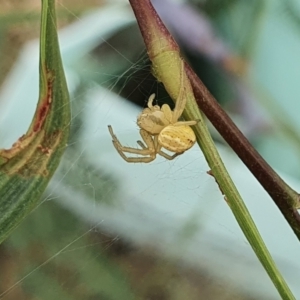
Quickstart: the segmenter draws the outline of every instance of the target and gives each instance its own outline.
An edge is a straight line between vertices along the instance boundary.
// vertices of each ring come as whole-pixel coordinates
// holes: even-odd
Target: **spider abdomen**
[[[181,153],[189,149],[195,144],[196,140],[196,138],[194,132],[191,128],[190,126],[184,125],[177,126],[175,125],[169,125],[162,130],[158,136],[158,141],[161,146],[170,151],[177,153]]]

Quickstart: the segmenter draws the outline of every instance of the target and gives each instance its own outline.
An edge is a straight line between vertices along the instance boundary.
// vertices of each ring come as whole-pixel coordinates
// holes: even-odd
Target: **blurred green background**
[[[93,119],[103,121],[105,127],[120,121],[116,128],[122,138],[130,134],[129,145],[138,137],[138,130],[126,129],[126,122],[134,125],[136,118],[126,118],[126,111],[113,104],[108,104],[107,112],[101,97],[96,107],[105,113],[94,116],[85,112],[93,107],[88,99],[94,88],[103,87],[116,94],[125,97],[119,102],[126,106],[125,98],[136,105],[132,109],[140,112],[151,92],[158,94],[158,103],[171,103],[163,88],[151,75],[150,64],[136,25],[129,20],[112,29],[110,33],[99,38],[99,45],[84,41],[85,32],[78,35],[72,49],[87,48],[88,55],[82,55],[74,61],[66,56],[66,70],[72,98],[72,134],[68,149],[55,179],[38,207],[0,248],[0,299],[10,300],[61,299],[119,300],[134,299],[160,300],[203,299],[276,299],[276,292],[257,262],[257,278],[264,277],[266,290],[256,291],[247,276],[253,257],[242,247],[249,248],[242,238],[216,214],[216,199],[222,203],[222,211],[227,208],[217,188],[203,192],[205,184],[214,186],[206,174],[207,168],[204,162],[198,163],[196,150],[189,164],[184,160],[176,170],[176,163],[160,161],[152,167],[128,166],[117,157],[106,131],[95,125],[95,132],[103,134],[89,151],[90,137],[94,137],[88,124]],[[271,1],[216,0],[204,1],[188,1],[197,10],[205,14],[214,31],[213,35],[228,47],[228,59],[214,60],[199,51],[192,51],[186,43],[181,44],[184,55],[216,98],[228,111],[269,163],[292,177],[295,183],[299,180],[300,124],[299,112],[300,44],[300,4],[293,0]],[[39,36],[40,0],[0,0],[0,85],[4,86],[27,43]],[[89,14],[122,2],[126,5],[110,12],[131,13],[126,1],[62,0],[56,2],[59,28],[75,23],[79,26]],[[193,264],[187,250],[191,240],[197,241],[198,235],[206,236],[207,218],[220,230],[221,226],[242,248],[234,253],[222,247],[232,243],[223,236],[215,242],[213,236],[207,233],[206,243],[213,242],[210,249],[212,256],[205,261]],[[241,177],[241,182],[248,182],[249,174],[242,179],[244,168],[236,166],[230,150],[226,149],[227,161],[232,162],[232,170],[238,170],[235,177]],[[212,262],[221,259],[228,260],[224,265],[245,264],[241,270],[222,270]],[[170,239],[158,238],[154,234],[173,229],[177,232]],[[204,212],[200,219],[189,202],[203,201],[198,209]],[[201,252],[206,246],[196,241],[192,251]],[[132,199],[143,202],[143,196],[150,199],[144,206],[138,207]],[[285,263],[287,275],[300,272]],[[138,178],[142,178],[147,190],[138,189]],[[1,134],[13,138],[13,134],[4,126]],[[192,211],[187,214],[175,215],[187,206]],[[255,198],[251,183],[248,187],[249,198]],[[111,111],[118,111],[119,115],[112,119],[108,116]],[[20,76],[27,77],[29,71],[22,67]],[[15,79],[13,89],[19,89],[22,83]],[[222,139],[212,130],[215,139],[224,146]],[[19,119],[13,115],[13,124],[17,129]],[[24,93],[21,101],[26,103],[28,94]],[[192,182],[194,178],[201,178],[201,184]],[[126,227],[110,225],[118,221]],[[99,208],[104,215],[94,216]],[[199,174],[191,165],[196,162]],[[109,19],[117,16],[110,16],[106,10],[105,16]],[[211,251],[220,244],[219,252]],[[106,162],[97,163],[99,156]],[[4,110],[0,104],[0,118]],[[134,213],[127,210],[141,209]],[[189,197],[185,193],[186,189],[190,191]],[[230,222],[235,222],[228,213]],[[125,197],[124,190],[131,195]],[[155,214],[152,220],[148,215]]]

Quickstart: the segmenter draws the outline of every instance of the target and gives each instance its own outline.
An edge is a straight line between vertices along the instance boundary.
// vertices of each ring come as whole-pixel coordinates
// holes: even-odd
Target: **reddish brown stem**
[[[217,130],[234,151],[240,158],[268,193],[281,211],[299,239],[300,239],[300,217],[298,212],[293,205],[299,201],[299,194],[295,191],[285,182],[282,179],[261,156],[254,148],[210,93],[188,64],[186,64],[185,69],[192,85],[197,103],[199,107]]]
[[[267,163],[253,147],[225,112],[206,88],[202,82],[193,71],[188,64],[185,64],[185,69],[190,80],[199,107],[225,140],[231,147],[261,184],[271,197],[288,222],[300,241],[300,217],[294,203],[299,203],[299,194],[286,184],[278,175]],[[173,49],[177,49],[176,43],[160,19],[149,0],[129,0],[135,14],[149,54],[151,60],[156,54],[151,49],[151,43],[156,39],[164,40],[160,37],[162,36],[167,39],[171,44]],[[151,34],[153,31],[148,28],[156,29],[156,35]]]

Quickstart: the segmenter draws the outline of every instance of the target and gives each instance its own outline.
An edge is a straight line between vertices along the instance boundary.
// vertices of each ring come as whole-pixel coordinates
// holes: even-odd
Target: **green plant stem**
[[[211,169],[211,173],[217,181],[221,191],[225,196],[225,198],[245,236],[249,242],[256,255],[264,267],[270,278],[273,282],[279,293],[283,299],[295,299],[287,284],[282,276],[270,254],[250,214],[226,169],[221,159],[205,123],[199,111],[196,103],[188,103],[186,107],[184,115],[187,120],[199,119],[200,121],[194,130],[196,134],[198,143],[205,157],[207,162]]]
[[[185,68],[192,85],[195,97],[199,107],[217,130],[234,151],[240,158],[268,193],[282,213],[290,225],[299,240],[300,238],[300,217],[297,208],[299,205],[299,194],[288,185],[270,166],[253,147],[217,102],[191,68],[186,63]]]
[[[186,73],[182,67],[182,60],[180,56],[179,49],[177,45],[159,18],[151,4],[150,0],[130,0],[131,5],[138,21],[148,52],[152,65],[154,74],[164,85],[167,91],[174,100],[179,96],[183,85],[187,102],[185,107],[184,116],[186,120],[199,120],[198,124],[194,126],[198,144],[202,150],[207,161],[211,169],[211,173],[215,178],[221,191],[225,196],[228,203],[238,223],[254,251],[283,299],[295,299],[284,279],[277,268],[260,235],[249,213],[229,175],[219,155],[205,123],[196,103],[191,86]],[[186,64],[185,69],[192,73]]]
[[[271,197],[287,221],[300,241],[300,217],[297,209],[299,205],[300,198],[299,194],[288,185],[270,166],[253,147],[242,133],[237,127],[200,80],[190,67],[186,63],[186,72],[190,80],[199,107],[224,139],[243,162]],[[150,25],[144,28],[139,24],[147,46],[146,40],[150,36],[151,22],[151,18],[163,26],[164,26],[156,13],[150,16],[135,9],[135,13],[138,20],[144,18]],[[139,6],[135,1],[130,1],[131,5],[138,8],[142,5],[148,5],[148,0],[143,0]],[[176,48],[175,41],[168,36],[167,38],[173,49]],[[163,44],[159,45],[163,47],[165,42],[160,40],[158,36],[156,40]],[[147,45],[149,57],[152,51]],[[166,28],[163,32],[167,32]]]

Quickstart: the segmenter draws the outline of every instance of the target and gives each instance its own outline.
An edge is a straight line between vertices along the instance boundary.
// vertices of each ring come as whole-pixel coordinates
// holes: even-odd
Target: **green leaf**
[[[40,51],[39,82],[40,88],[38,105],[32,122],[26,134],[21,137],[10,149],[6,149],[0,150],[0,244],[9,234],[30,212],[34,208],[38,205],[41,196],[58,165],[66,147],[69,134],[70,117],[70,104],[68,91],[60,55],[56,26],[56,21],[54,0],[42,0],[41,30],[40,41]]]

